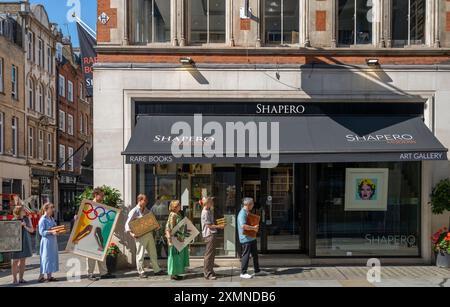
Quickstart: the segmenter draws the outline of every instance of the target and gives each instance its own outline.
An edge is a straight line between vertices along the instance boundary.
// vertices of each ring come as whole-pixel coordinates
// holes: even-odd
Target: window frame
[[[44,160],[44,132],[42,130],[38,130],[38,159],[40,160]]]
[[[207,34],[207,38],[206,42],[193,42],[192,39],[192,6],[190,5],[191,1],[187,1],[186,10],[188,13],[186,25],[186,31],[188,39],[189,45],[198,46],[226,46],[229,40],[228,29],[227,24],[229,16],[229,7],[227,4],[227,0],[223,0],[225,4],[225,37],[224,42],[215,42],[211,43],[210,40],[210,0],[204,0],[207,1],[207,10],[206,14],[207,18],[207,26],[206,30]]]
[[[46,95],[46,109],[45,111],[47,116],[53,118],[53,97],[52,92],[50,88],[47,88]]]
[[[28,126],[28,157],[30,158],[34,158],[34,127],[30,126],[29,128]]]
[[[18,155],[18,151],[19,147],[18,142],[18,137],[19,121],[17,117],[13,115],[12,120],[11,126],[12,130],[12,153],[13,157],[17,157]]]
[[[335,29],[336,33],[336,41],[339,47],[361,47],[374,46],[375,44],[376,22],[371,22],[372,29],[371,30],[371,39],[370,43],[365,44],[357,43],[357,35],[353,34],[353,44],[341,44],[339,34],[339,2],[342,0],[333,0],[337,2],[336,3],[336,10],[335,21],[336,25]],[[357,13],[358,7],[357,2],[358,0],[354,0],[354,9],[352,18],[353,26],[353,33],[356,33],[357,23]],[[372,10],[372,19],[376,14],[376,7],[373,3],[369,10]]]
[[[46,160],[50,162],[53,160],[53,141],[52,134],[48,132],[47,133],[47,147],[46,156]]]
[[[67,148],[67,156],[68,154],[67,163],[67,170],[73,172],[74,170],[74,156],[73,158],[74,152],[74,148],[69,146]]]
[[[42,68],[44,68],[45,57],[44,46],[44,42],[42,38],[39,38],[38,41],[38,65]]]
[[[12,64],[11,69],[11,96],[14,100],[18,100],[19,99],[19,95],[18,91],[19,89],[18,82],[19,78],[18,73],[19,75],[18,68],[16,65]]]
[[[58,129],[61,131],[66,132],[66,114],[64,111],[60,110],[59,109],[58,124]]]
[[[72,103],[74,102],[74,89],[73,82],[71,80],[67,80],[67,100]]]
[[[65,164],[66,158],[66,150],[65,145],[61,144],[59,144],[58,157],[58,168],[62,170],[65,170],[66,168],[66,162]],[[61,155],[63,152],[63,158]]]
[[[261,34],[264,35],[264,44],[267,46],[298,46],[300,43],[301,21],[302,16],[301,11],[301,4],[299,1],[298,10],[298,26],[299,30],[298,37],[298,42],[294,43],[285,43],[284,40],[284,27],[285,23],[284,14],[284,1],[286,0],[280,0],[281,2],[280,15],[281,27],[280,31],[281,35],[280,43],[272,43],[268,42],[266,35],[265,37],[266,29],[266,25],[265,21],[266,17],[265,12],[265,5],[266,1],[261,1],[261,24],[260,22],[261,30]]]
[[[72,136],[74,135],[74,116],[72,114],[68,113],[67,114],[67,133]]]
[[[44,88],[43,84],[39,83],[38,88],[37,94],[38,98],[38,104],[39,108],[38,112],[44,114],[45,114],[45,103],[44,92]]]
[[[4,137],[5,137],[4,129],[5,131],[4,125],[5,127],[5,113],[1,112],[0,113],[0,155],[5,153],[4,152],[5,141]]]
[[[58,79],[58,95],[65,98],[66,96],[66,92],[65,77],[63,75],[59,74]]]

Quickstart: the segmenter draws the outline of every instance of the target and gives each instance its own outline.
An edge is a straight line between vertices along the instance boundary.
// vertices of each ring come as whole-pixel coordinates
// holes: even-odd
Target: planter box
[[[437,267],[444,268],[450,268],[450,255],[446,253],[437,253],[436,264]]]

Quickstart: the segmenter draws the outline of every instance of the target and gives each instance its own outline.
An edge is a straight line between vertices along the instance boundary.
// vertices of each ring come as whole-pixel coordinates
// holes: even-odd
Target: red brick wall
[[[110,42],[111,40],[110,34],[110,30],[117,27],[117,8],[111,8],[110,0],[98,0],[97,11],[99,17],[102,13],[106,13],[110,18],[107,24],[103,24],[97,19],[97,42],[100,43]]]

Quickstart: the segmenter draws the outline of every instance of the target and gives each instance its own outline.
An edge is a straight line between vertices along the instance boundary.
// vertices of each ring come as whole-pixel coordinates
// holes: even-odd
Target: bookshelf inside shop
[[[272,203],[271,207],[270,218],[271,222],[276,224],[281,221],[292,204],[289,203],[292,202],[292,193],[293,175],[292,168],[283,168],[281,169],[271,170],[269,183],[270,193],[272,197]]]

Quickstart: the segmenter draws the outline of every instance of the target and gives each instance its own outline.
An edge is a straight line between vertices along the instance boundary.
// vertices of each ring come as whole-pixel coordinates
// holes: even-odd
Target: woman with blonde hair
[[[24,207],[19,203],[13,210],[14,220],[21,221],[22,231],[22,250],[19,252],[12,252],[12,268],[13,284],[22,284],[27,282],[24,279],[24,274],[26,262],[26,258],[32,257],[32,249],[30,233],[34,233],[34,230],[30,220],[26,215]],[[19,278],[17,280],[17,274]]]
[[[185,237],[185,227],[181,227],[176,233],[172,233],[172,231],[178,223],[180,223],[183,218],[180,213],[181,209],[180,201],[174,200],[170,203],[169,208],[170,212],[166,226],[166,235],[168,242],[169,246],[168,265],[168,275],[174,280],[180,280],[182,279],[181,275],[185,273],[187,267],[189,267],[189,251],[187,246],[182,251],[178,251],[173,244],[173,238],[176,238],[178,241],[183,242]]]
[[[59,270],[58,248],[57,239],[58,234],[56,230],[51,229],[57,226],[57,225],[53,217],[54,213],[55,207],[52,203],[47,203],[43,205],[41,212],[44,214],[40,217],[39,226],[39,234],[41,235],[40,250],[40,276],[38,281],[41,283],[47,281],[49,282],[58,281],[51,275]],[[44,274],[47,274],[47,279],[45,279]]]

